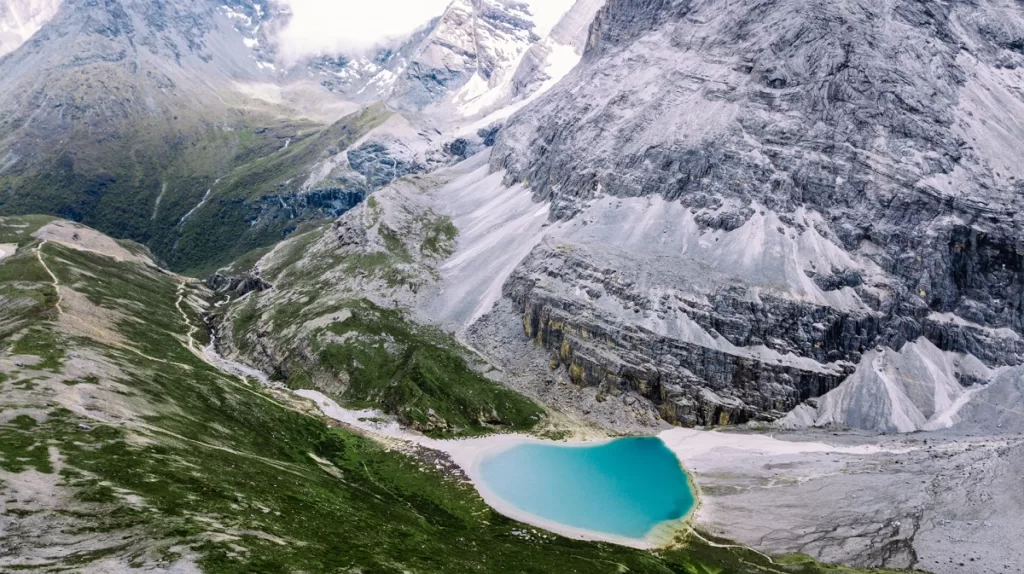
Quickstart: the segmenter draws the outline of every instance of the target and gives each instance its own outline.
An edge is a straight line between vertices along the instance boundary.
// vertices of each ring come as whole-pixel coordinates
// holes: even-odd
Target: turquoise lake
[[[479,468],[481,479],[488,490],[511,506],[540,518],[568,526],[627,538],[642,539],[656,526],[663,522],[682,518],[693,508],[695,499],[686,476],[674,454],[657,438],[625,438],[594,446],[562,446],[555,444],[528,443],[510,448],[482,461]]]

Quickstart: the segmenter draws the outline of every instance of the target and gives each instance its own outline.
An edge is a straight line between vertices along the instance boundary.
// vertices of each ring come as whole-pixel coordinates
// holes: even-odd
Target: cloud
[[[305,57],[322,54],[343,54],[364,53],[393,40],[407,38],[433,18],[441,15],[452,0],[281,0],[293,13],[286,27],[276,35],[280,57],[287,64],[292,64]],[[575,0],[525,0],[534,14],[538,34],[545,35]]]
[[[533,20],[536,25],[536,32],[542,36],[546,36],[550,31],[573,5],[576,0],[524,0],[524,3],[528,4],[534,16]]]
[[[379,46],[388,41],[407,37],[443,12],[451,0],[283,0],[293,14],[287,26],[277,34],[280,56],[287,62],[292,63],[303,57],[319,54],[332,54],[365,52]]]

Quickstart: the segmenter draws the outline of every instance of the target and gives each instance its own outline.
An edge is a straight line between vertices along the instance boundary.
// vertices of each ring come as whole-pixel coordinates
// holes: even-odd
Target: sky
[[[452,0],[284,0],[294,14],[288,26],[277,35],[280,55],[287,63],[293,63],[302,57],[319,54],[355,53],[368,51],[388,41],[407,37],[433,18],[442,14]],[[537,16],[539,33],[544,34],[572,4],[574,0],[525,0]]]

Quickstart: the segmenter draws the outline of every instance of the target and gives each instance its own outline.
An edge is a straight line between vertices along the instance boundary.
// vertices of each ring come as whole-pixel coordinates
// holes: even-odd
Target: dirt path
[[[168,430],[155,426],[143,423],[136,423],[130,426],[136,426],[154,432],[161,433],[182,441],[193,444],[262,462],[277,469],[305,478],[306,476],[285,463],[257,455],[240,451],[227,447],[204,442],[188,438]]]
[[[188,328],[186,335],[187,339],[187,348],[191,351],[196,352],[194,333],[199,329],[192,324],[182,304],[186,298],[185,290],[188,284],[187,279],[182,279],[177,289],[178,298],[176,302],[176,306],[182,318],[183,322]]]
[[[42,255],[42,249],[49,240],[43,240],[35,249],[38,260],[52,280],[52,284],[57,294],[57,300],[55,307],[59,315],[63,315],[63,310],[61,305],[62,299],[60,288],[60,284],[58,279],[45,262]]]
[[[191,280],[183,277],[179,277],[180,282],[177,291],[176,307],[186,328],[186,347],[199,358],[225,375],[222,381],[236,388],[255,395],[280,407],[302,413],[308,416],[313,416],[293,405],[284,404],[265,394],[250,388],[246,385],[237,383],[232,379],[237,376],[220,368],[210,360],[196,344],[195,335],[199,328],[192,323],[184,307],[187,287]],[[182,441],[236,455],[253,459],[300,477],[306,476],[286,464],[281,462],[221,446],[190,439],[168,430],[151,425],[142,423],[133,425],[150,431],[167,435]],[[56,309],[61,316],[65,313],[62,306],[63,298],[61,294],[60,281],[44,260],[42,250],[49,240],[43,240],[35,249],[38,260],[51,279],[51,283],[57,293]],[[129,345],[116,345],[118,349],[131,352],[151,361],[192,370],[193,366],[151,356]]]
[[[207,353],[211,351],[210,349],[202,349],[196,343],[194,335],[200,328],[192,323],[183,305],[186,299],[186,290],[191,280],[184,277],[179,277],[180,282],[177,290],[178,296],[176,306],[187,330],[186,335],[186,345],[189,350],[206,364],[214,368],[223,375],[222,381],[235,388],[258,397],[279,407],[310,416],[314,416],[297,406],[284,403],[265,393],[251,388],[246,377],[242,374],[231,371],[210,358]],[[227,363],[230,361],[218,355],[221,361]],[[237,378],[240,382],[233,380]]]
[[[774,559],[766,554],[762,553],[751,547],[733,544],[724,544],[716,543],[708,539],[703,536],[690,526],[687,526],[687,532],[711,547],[725,549],[736,549],[750,551],[755,553],[767,559],[771,564],[775,564]]]

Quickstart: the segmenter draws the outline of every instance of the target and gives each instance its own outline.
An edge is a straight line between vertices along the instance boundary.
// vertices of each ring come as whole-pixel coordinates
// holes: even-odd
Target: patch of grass
[[[397,311],[378,308],[367,301],[351,307],[352,317],[329,326],[329,332],[345,343],[329,342],[323,345],[318,354],[319,364],[335,375],[345,374],[350,382],[340,399],[352,406],[380,408],[399,417],[403,423],[435,436],[464,436],[504,430],[529,431],[544,415],[543,409],[530,400],[483,377],[468,366],[448,336],[437,330],[411,323]]]
[[[40,441],[35,432],[37,425],[35,419],[25,415],[19,415],[10,422],[0,426],[0,468],[8,472],[18,473],[29,469],[33,469],[43,473],[53,473],[53,468],[45,442]]]
[[[57,297],[56,291],[47,285],[31,284],[15,279],[7,281],[0,281],[0,316],[4,317],[0,324],[0,343],[5,342],[28,322],[34,319],[41,319],[52,313]]]
[[[370,218],[368,227],[370,228],[375,227],[382,217],[380,205],[376,198],[371,195],[367,198],[366,203]]]
[[[0,261],[0,282],[30,282],[49,283],[51,279],[39,262],[34,251],[28,248],[23,248],[15,255]]]
[[[442,259],[451,255],[454,251],[454,242],[458,235],[458,230],[452,222],[450,218],[446,216],[438,216],[430,221],[425,238],[421,246],[421,252],[427,256]]]
[[[398,236],[397,232],[383,225],[381,225],[378,232],[384,242],[389,256],[401,263],[408,263],[412,261],[412,258],[401,239]]]
[[[256,304],[255,298],[251,297],[243,306],[236,316],[234,321],[231,326],[233,339],[238,345],[243,345],[247,339],[246,334],[250,332],[262,314]]]
[[[34,368],[56,372],[61,369],[65,355],[66,345],[62,340],[56,338],[46,329],[37,327],[25,331],[14,343],[12,347],[13,354],[38,356],[42,361]]]
[[[82,384],[98,385],[100,382],[98,377],[94,375],[89,376],[77,379],[70,379],[63,381],[63,384],[70,386],[76,386]]]

